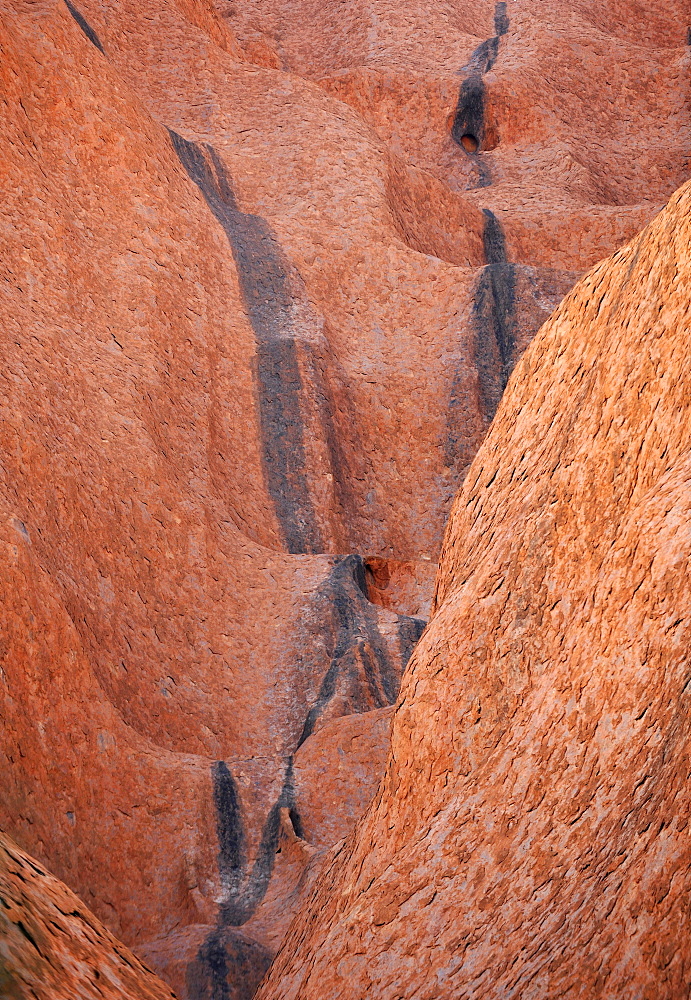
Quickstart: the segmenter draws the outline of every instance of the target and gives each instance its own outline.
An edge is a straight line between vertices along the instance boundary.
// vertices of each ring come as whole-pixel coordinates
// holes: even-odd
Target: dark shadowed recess
[[[251,1000],[261,980],[270,966],[272,959],[271,953],[259,943],[230,928],[219,926],[204,942],[194,962],[188,967],[186,977],[187,992],[190,1000]]]
[[[481,149],[484,135],[485,97],[486,90],[484,82],[480,75],[473,75],[466,78],[462,83],[451,133],[453,140],[469,152]],[[468,148],[474,144],[475,150]]]
[[[105,54],[103,46],[98,35],[81,13],[69,0],[65,0],[66,6],[71,15],[84,34],[95,47]]]
[[[485,138],[485,116],[486,86],[480,74],[473,74],[465,79],[461,86],[451,133],[452,138],[471,160],[477,177],[469,186],[473,188],[487,188],[492,182],[490,168],[486,161],[479,155],[482,151]]]
[[[224,166],[211,146],[191,142],[169,129],[174,149],[191,180],[196,184],[226,235],[236,264],[243,298],[256,339],[258,358],[258,388],[265,478],[288,551],[292,553],[316,553],[325,550],[308,485],[303,424],[300,408],[302,380],[291,314],[294,297],[291,282],[292,266],[283,253],[270,227],[263,218],[239,211]]]

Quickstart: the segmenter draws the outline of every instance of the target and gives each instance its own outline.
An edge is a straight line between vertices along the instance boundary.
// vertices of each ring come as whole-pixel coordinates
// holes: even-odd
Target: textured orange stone
[[[687,337],[691,322],[691,187],[688,182],[638,238],[587,274],[535,338],[510,380],[496,417],[454,504],[441,556],[432,620],[412,658],[393,719],[391,746],[384,779],[368,812],[321,873],[305,906],[298,914],[257,998],[445,998],[646,997],[674,1000],[691,995],[689,716],[691,616],[688,427],[691,410],[691,374]]]
[[[250,996],[334,839],[346,834],[377,783],[384,758],[386,713],[397,698],[405,665],[428,617],[435,566],[450,505],[489,427],[511,371],[535,333],[582,273],[645,226],[688,174],[688,16],[684,0],[558,3],[298,0],[6,0],[0,6],[0,97],[2,116],[0,236],[0,826],[74,890],[107,926],[192,999],[220,989]],[[474,134],[479,148],[470,154],[456,140]]]
[[[0,995],[8,1000],[23,1000],[26,996],[39,1000],[62,1000],[66,997],[83,1000],[174,1000],[174,994],[100,923],[97,919],[71,891],[4,835],[0,833]]]

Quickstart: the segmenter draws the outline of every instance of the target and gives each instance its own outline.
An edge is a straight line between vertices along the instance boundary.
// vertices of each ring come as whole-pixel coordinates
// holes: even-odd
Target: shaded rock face
[[[8,1000],[20,1000],[30,997],[40,1000],[61,1000],[66,997],[82,1000],[170,1000],[175,995],[100,923],[75,895],[7,837],[0,833],[0,995]]]
[[[691,590],[688,569],[691,552],[688,442],[691,372],[686,334],[691,320],[691,182],[635,241],[589,272],[543,327],[515,370],[489,433],[455,502],[441,555],[433,618],[411,661],[394,715],[386,775],[365,817],[327,863],[257,997],[268,998],[652,997],[673,1000],[691,995],[691,846],[689,824]]]
[[[317,876],[321,855],[350,830],[382,774],[390,713],[407,661],[428,617],[435,565],[449,506],[493,418],[511,371],[533,335],[582,272],[646,224],[687,174],[687,48],[684,4],[629,4],[359,3],[198,0],[6,0],[0,4],[3,199],[0,214],[2,381],[0,403],[0,825],[83,898],[98,917],[166,977],[182,997],[250,997],[282,938],[292,913]]]

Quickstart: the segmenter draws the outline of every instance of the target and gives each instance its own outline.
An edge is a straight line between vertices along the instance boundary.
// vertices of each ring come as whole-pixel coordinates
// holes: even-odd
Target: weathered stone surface
[[[71,891],[4,835],[0,833],[0,994],[4,1000],[62,1000],[67,997],[82,1000],[164,1000],[175,995],[100,923],[97,919]]]
[[[674,999],[691,996],[690,706],[691,552],[688,428],[691,411],[691,371],[687,339],[691,319],[691,182],[640,236],[588,274],[544,326],[515,370],[490,431],[454,504],[437,577],[436,612],[410,663],[395,713],[385,778],[369,811],[320,876],[306,908],[298,915],[259,998],[486,998],[603,997]]]
[[[510,371],[532,336],[582,271],[648,222],[687,172],[687,29],[684,3],[600,4],[389,3],[174,0],[0,0],[3,201],[0,205],[2,388],[0,395],[0,824],[81,896],[110,929],[166,972],[179,991],[248,990],[269,959],[330,838],[344,834],[374,786],[384,732],[370,722],[397,698],[402,670],[427,618],[433,573],[449,505],[489,425]],[[319,759],[335,769],[322,779],[334,811],[318,810],[313,781]],[[348,781],[338,747],[357,749],[359,782]],[[477,128],[480,152],[466,152],[460,126]],[[300,836],[299,798],[309,814],[311,845]],[[464,99],[481,89],[482,116]]]
[[[375,794],[388,755],[392,708],[384,708],[363,714],[346,716],[332,721],[305,743],[294,757],[295,808],[300,820],[299,834],[317,848],[328,849],[347,835]]]

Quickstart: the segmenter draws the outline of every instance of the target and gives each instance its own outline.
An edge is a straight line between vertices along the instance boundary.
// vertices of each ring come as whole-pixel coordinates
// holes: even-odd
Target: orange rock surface
[[[169,1000],[175,995],[126,948],[115,939],[74,894],[4,835],[0,834],[0,994],[4,1000],[65,1000]]]
[[[389,708],[429,613],[435,564],[450,503],[485,435],[513,366],[543,321],[584,271],[646,225],[688,173],[687,12],[683,0],[469,3],[308,0],[0,0],[0,99],[2,106],[0,494],[0,826],[69,886],[117,936],[142,955],[185,997],[250,997],[328,849],[349,830],[375,787],[385,758]]]
[[[410,663],[393,720],[391,750],[383,782],[369,811],[326,866],[257,997],[262,998],[484,998],[607,997],[676,1000],[691,995],[690,689],[691,587],[688,569],[691,552],[688,429],[691,412],[691,373],[687,337],[691,324],[691,182],[638,238],[587,274],[544,326],[515,370],[490,431],[453,506],[437,579],[436,612]]]

